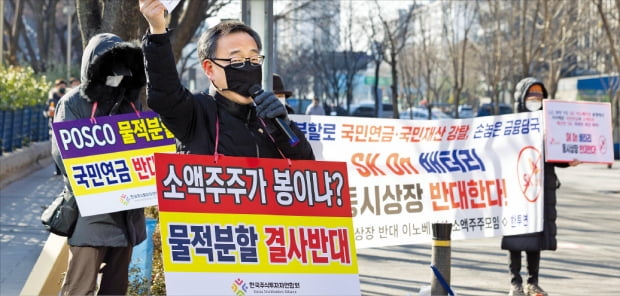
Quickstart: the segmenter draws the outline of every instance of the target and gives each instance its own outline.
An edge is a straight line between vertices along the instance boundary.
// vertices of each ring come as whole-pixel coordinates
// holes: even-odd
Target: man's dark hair
[[[210,28],[202,34],[198,42],[198,56],[201,61],[212,58],[215,58],[215,54],[217,46],[217,43],[220,37],[233,33],[240,32],[244,32],[250,35],[255,41],[259,50],[263,49],[262,48],[260,37],[251,27],[239,21],[224,21]]]

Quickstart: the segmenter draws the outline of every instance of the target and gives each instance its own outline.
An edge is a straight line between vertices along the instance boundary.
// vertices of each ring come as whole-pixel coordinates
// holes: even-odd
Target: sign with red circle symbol
[[[599,153],[603,155],[607,153],[608,146],[607,143],[607,137],[606,137],[602,135],[600,136],[599,137]]]
[[[517,174],[520,188],[523,195],[529,202],[536,202],[541,195],[543,188],[543,159],[541,151],[537,148],[533,146],[525,146],[520,150],[517,163]]]

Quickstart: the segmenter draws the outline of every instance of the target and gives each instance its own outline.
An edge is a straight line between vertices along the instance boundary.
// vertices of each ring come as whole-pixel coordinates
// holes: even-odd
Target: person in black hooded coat
[[[548,295],[538,284],[540,258],[541,250],[556,250],[557,246],[556,235],[557,231],[556,220],[557,215],[556,206],[556,190],[560,187],[560,183],[555,173],[555,167],[565,167],[579,165],[579,161],[575,160],[569,163],[550,163],[545,161],[544,166],[543,224],[543,230],[539,232],[507,236],[502,237],[501,248],[509,251],[509,269],[511,281],[511,289],[508,295],[528,295],[543,296]],[[529,112],[542,110],[542,100],[549,96],[543,83],[535,78],[529,77],[523,79],[516,85],[514,97],[518,104],[518,112]],[[527,284],[524,291],[522,278],[520,274],[521,266],[521,251],[526,252],[528,275]]]
[[[128,269],[133,247],[146,239],[145,217],[143,209],[132,210],[88,216],[79,216],[74,231],[67,240],[71,250],[68,267],[61,290],[61,295],[94,295],[97,290],[97,277],[101,272],[101,280],[97,294],[102,295],[125,295],[128,285]],[[58,122],[124,113],[135,112],[139,106],[139,95],[146,82],[142,50],[137,44],[126,42],[114,34],[104,33],[92,36],[83,52],[81,67],[81,85],[71,90],[59,100],[53,122]],[[52,137],[52,155],[62,172],[65,184],[65,194],[73,194],[55,137]],[[104,267],[100,267],[102,263],[106,263]]]

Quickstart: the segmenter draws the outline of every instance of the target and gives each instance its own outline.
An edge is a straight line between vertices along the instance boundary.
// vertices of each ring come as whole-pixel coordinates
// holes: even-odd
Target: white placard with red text
[[[598,163],[613,163],[613,143],[611,121],[611,103],[604,103],[577,101],[544,100],[545,137],[545,153],[547,162],[568,162],[576,159],[583,162]]]
[[[157,153],[155,157],[156,175],[163,260],[167,293],[175,295],[360,295],[359,280],[352,225],[346,166],[345,162],[329,162],[243,157],[166,154]]]
[[[291,115],[305,133],[313,147],[317,160],[347,161],[356,246],[360,248],[430,242],[432,238],[431,223],[453,223],[452,239],[491,237],[540,231],[542,227],[543,125],[541,111],[515,114],[451,120],[405,120],[347,117]]]

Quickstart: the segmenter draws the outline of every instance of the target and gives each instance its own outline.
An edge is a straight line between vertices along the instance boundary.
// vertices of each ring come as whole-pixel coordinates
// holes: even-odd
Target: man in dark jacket
[[[560,184],[555,173],[555,166],[563,167],[579,165],[579,161],[575,160],[569,163],[544,163],[543,228],[542,232],[530,233],[502,237],[501,249],[509,250],[509,268],[511,280],[511,288],[509,295],[547,296],[547,293],[538,285],[539,267],[541,250],[556,250],[557,246],[556,234],[557,230],[555,221],[557,216],[556,207],[556,190]],[[548,94],[542,82],[532,77],[522,79],[516,86],[514,96],[518,104],[518,112],[529,112],[542,110],[542,100],[547,98]],[[526,252],[528,275],[527,284],[524,291],[522,278],[520,274],[521,266],[521,251]]]
[[[70,258],[68,268],[61,291],[61,295],[94,295],[97,290],[97,277],[101,272],[101,280],[98,291],[98,295],[125,295],[128,285],[128,269],[133,247],[146,239],[145,219],[143,209],[131,210],[83,217],[79,216],[73,233],[68,240],[70,247]],[[124,113],[134,112],[140,92],[146,82],[141,48],[137,45],[122,41],[118,36],[107,33],[92,36],[83,53],[81,68],[81,85],[73,89],[60,99],[53,122],[65,121]],[[52,155],[62,171],[68,194],[73,194],[55,139],[52,137]],[[101,269],[102,262],[106,265]]]
[[[164,7],[159,0],[140,0],[140,10],[149,23],[149,32],[143,37],[143,47],[148,80],[147,89],[147,100],[150,108],[159,113],[163,121],[177,139],[178,150],[186,153],[211,155],[218,154],[236,156],[300,159],[315,159],[311,146],[294,122],[289,120],[284,106],[272,92],[251,90],[255,85],[259,89],[262,79],[262,65],[264,57],[260,54],[261,48],[260,38],[255,31],[243,23],[232,21],[220,23],[203,33],[198,43],[198,55],[204,72],[211,82],[210,94],[203,93],[191,94],[180,82],[176,67],[164,16]],[[284,123],[300,141],[295,145],[291,145],[287,133],[280,127],[278,122]]]
[[[54,84],[54,87],[50,90],[48,95],[48,99],[46,103],[46,109],[44,112],[44,116],[48,118],[48,124],[51,135],[51,129],[56,107],[61,97],[66,93],[66,89],[67,85],[64,79],[57,79]],[[61,175],[60,168],[55,164],[55,170],[54,175]]]

